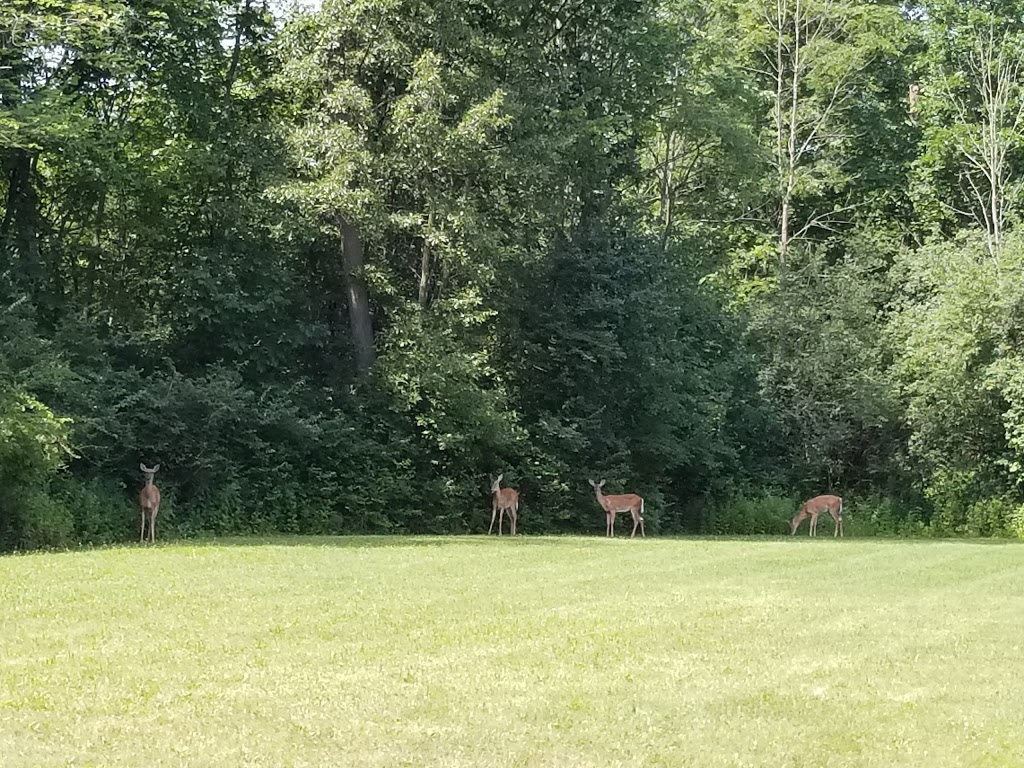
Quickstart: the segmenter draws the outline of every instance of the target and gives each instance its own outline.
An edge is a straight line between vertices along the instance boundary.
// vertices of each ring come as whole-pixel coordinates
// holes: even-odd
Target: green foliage
[[[50,493],[70,514],[73,524],[73,530],[69,531],[65,543],[104,545],[118,543],[139,535],[139,511],[134,502],[134,494],[130,493],[131,487],[107,477],[91,477],[84,480],[75,475],[67,473],[51,484]],[[166,523],[171,506],[165,493],[158,518],[158,528]]]
[[[889,351],[879,342],[884,326],[884,317],[878,309],[886,303],[885,257],[868,238],[852,239],[845,259],[830,265],[822,251],[795,252],[785,276],[774,290],[763,293],[750,307],[749,331],[762,359],[758,373],[760,386],[781,429],[790,482],[796,482],[810,493],[821,478],[849,484],[869,479],[876,483],[884,482],[888,468],[876,451],[892,447],[899,410],[895,394],[885,372]]]
[[[1024,130],[1020,118],[1024,103],[1021,74],[1024,63],[1024,27],[1021,22],[1020,2],[980,4],[935,0],[924,5],[928,15],[925,25],[931,44],[921,58],[922,81],[918,111],[921,124],[921,151],[915,163],[914,196],[922,221],[931,234],[954,235],[959,227],[978,227],[985,235],[990,255],[998,257],[1005,234],[1019,218],[1022,179],[1019,170],[1024,154]]]
[[[65,370],[50,356],[47,344],[35,334],[33,325],[17,305],[0,312],[0,548],[54,546],[70,544],[72,524],[67,508],[46,494],[47,487],[70,456],[71,419],[57,414],[31,391],[44,380],[61,376]]]
[[[523,494],[524,532],[600,531],[601,515],[586,480],[601,475],[615,491],[643,494],[649,532],[773,533],[798,499],[832,489],[857,502],[856,533],[994,535],[1018,529],[1024,449],[1024,248],[1014,229],[1020,220],[1020,10],[1015,2],[987,7],[942,0],[903,13],[891,3],[634,0],[504,3],[457,0],[326,2],[315,12],[212,0],[135,5],[109,0],[43,4],[14,0],[0,16],[0,547],[109,543],[134,536],[140,461],[161,464],[161,533],[472,532],[487,521],[488,478],[500,473]]]
[[[990,498],[973,502],[968,508],[966,518],[966,532],[972,536],[1001,536],[1006,535],[1020,506],[1004,498]]]
[[[0,390],[0,478],[2,486],[25,486],[42,480],[62,465],[66,457],[69,419],[57,417],[48,407],[29,394]]]
[[[1012,512],[1006,522],[1007,528],[1009,535],[1013,536],[1019,539],[1024,539],[1024,505],[1018,505],[1015,511]]]
[[[1019,463],[1015,444],[1016,420],[1018,307],[1024,297],[1024,285],[1014,278],[1024,252],[1018,242],[1007,244],[1004,262],[989,258],[979,238],[965,238],[959,243],[930,246],[909,257],[902,265],[907,274],[905,293],[890,329],[900,353],[892,367],[906,402],[906,418],[911,431],[908,447],[933,479],[926,482],[942,497],[957,498],[962,492],[946,493],[951,478],[963,478],[952,483],[966,494],[977,493],[986,496],[996,493]],[[966,496],[955,503],[968,502]]]
[[[875,535],[880,536],[929,536],[932,530],[920,519],[919,509],[901,507],[892,497],[875,493],[844,497],[844,532],[853,536]]]
[[[41,490],[33,489],[19,493],[8,490],[4,494],[4,502],[8,509],[9,521],[4,527],[8,529],[5,538],[19,548],[29,549],[66,547],[74,542],[74,521],[71,511],[65,503]]]
[[[705,523],[705,533],[716,535],[774,535],[789,533],[789,523],[799,507],[799,502],[795,499],[767,493],[756,495],[737,495],[724,499],[711,510],[709,518]]]

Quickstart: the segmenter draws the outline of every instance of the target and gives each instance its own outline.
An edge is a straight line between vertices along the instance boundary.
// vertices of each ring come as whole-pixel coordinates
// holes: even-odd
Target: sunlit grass
[[[962,542],[796,539],[692,540],[502,539],[314,539],[182,544],[0,558],[0,766],[618,766],[1024,766],[1024,545]]]

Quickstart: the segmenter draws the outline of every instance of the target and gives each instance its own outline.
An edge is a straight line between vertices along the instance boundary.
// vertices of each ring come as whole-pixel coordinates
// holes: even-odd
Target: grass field
[[[234,540],[0,558],[0,766],[53,766],[1024,766],[1024,546],[1002,543],[815,539],[687,540],[505,538]]]

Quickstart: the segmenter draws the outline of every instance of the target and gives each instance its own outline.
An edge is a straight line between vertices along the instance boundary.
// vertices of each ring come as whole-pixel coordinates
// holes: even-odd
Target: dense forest
[[[912,6],[880,0],[342,0],[289,8],[258,0],[5,0],[0,21],[0,547],[17,548],[128,540],[138,525],[139,463],[160,463],[161,534],[485,532],[494,475],[521,491],[520,532],[603,532],[604,518],[586,480],[607,479],[607,492],[643,494],[648,533],[784,533],[800,498],[833,491],[847,499],[848,534],[1024,535],[1024,239],[1018,226],[1024,203],[1024,0],[929,0]]]

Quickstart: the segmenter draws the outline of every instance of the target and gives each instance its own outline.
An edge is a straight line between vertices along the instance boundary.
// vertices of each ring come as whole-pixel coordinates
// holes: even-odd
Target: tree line
[[[646,526],[656,533],[783,533],[800,499],[831,491],[844,497],[850,532],[998,535],[1024,533],[1020,479],[1024,456],[1024,244],[1019,234],[1024,127],[1024,3],[1013,0],[935,0],[911,5],[880,0],[324,0],[321,6],[286,8],[261,0],[8,0],[0,18],[0,547],[27,547],[124,540],[137,523],[138,463],[161,464],[161,524],[167,533],[482,532],[492,478],[499,473],[522,494],[520,525],[531,532],[600,531],[588,476],[644,497]]]

